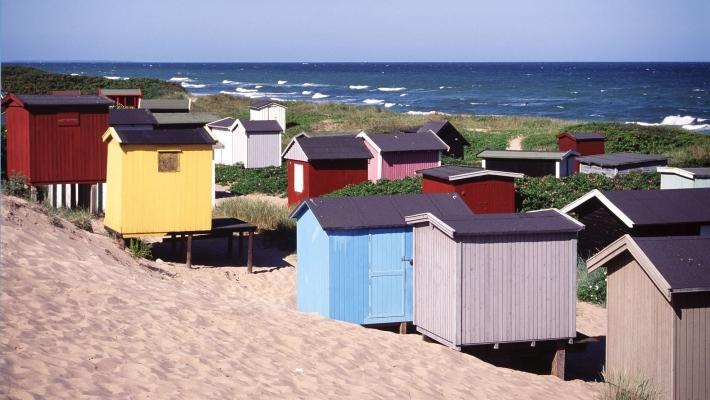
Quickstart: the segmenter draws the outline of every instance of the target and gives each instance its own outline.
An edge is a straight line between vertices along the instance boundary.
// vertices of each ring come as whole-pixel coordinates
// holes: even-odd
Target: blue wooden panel
[[[403,259],[405,254],[404,233],[401,229],[381,229],[383,230],[372,231],[370,236],[369,299],[368,321],[373,322],[378,320],[394,318],[402,319],[405,315],[405,272]]]
[[[330,285],[329,280],[329,240],[325,231],[321,228],[312,212],[308,209],[298,218],[297,227],[297,309],[306,312],[316,312],[326,317],[330,317],[329,302]]]
[[[348,231],[329,231],[330,241],[331,278],[330,283],[330,318],[354,323],[363,324],[367,315],[368,293],[368,279],[369,241],[368,230],[352,230]]]

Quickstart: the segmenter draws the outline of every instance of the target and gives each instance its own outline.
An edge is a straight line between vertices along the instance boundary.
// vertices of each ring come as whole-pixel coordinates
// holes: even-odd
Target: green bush
[[[577,268],[577,296],[578,300],[596,304],[604,305],[606,302],[606,271],[602,268],[598,269],[591,273],[587,271],[586,263],[579,257]]]
[[[291,250],[295,249],[295,232],[296,226],[295,221],[289,218],[290,210],[285,206],[281,206],[268,201],[245,198],[234,198],[226,201],[219,205],[215,210],[214,215],[220,217],[230,217],[239,219],[256,225],[266,239],[281,248]]]
[[[248,169],[239,164],[237,165],[216,165],[216,179],[217,183],[225,185],[231,185],[230,192],[240,195],[252,193],[262,193],[276,195],[283,195],[287,190],[287,170],[285,166],[279,167],[272,167],[253,169]]]
[[[522,200],[521,211],[527,211],[551,208],[561,208],[595,188],[602,191],[617,190],[625,190],[656,189],[660,188],[660,175],[656,173],[631,173],[611,178],[598,174],[577,174],[568,177],[556,178],[552,176],[536,177],[527,177],[516,179],[516,192]]]
[[[152,244],[144,241],[140,239],[130,239],[128,247],[129,251],[132,255],[136,257],[148,259],[152,259]]]
[[[477,154],[486,149],[493,150],[503,150],[507,148],[509,140],[515,135],[506,133],[492,132],[477,132],[466,131],[461,132],[471,145],[464,147],[464,162],[467,164],[476,165],[480,165],[480,161],[477,157]]]
[[[558,151],[558,144],[557,140],[556,135],[544,134],[535,134],[523,138],[521,145],[523,150],[532,151]]]
[[[5,194],[25,199],[30,199],[30,188],[26,183],[26,179],[22,175],[16,174],[10,176],[7,180],[2,181],[2,189]]]
[[[418,194],[422,192],[422,177],[408,177],[400,180],[381,180],[375,183],[368,181],[358,184],[348,185],[331,193],[327,196],[338,197],[358,196],[379,195],[412,194]]]

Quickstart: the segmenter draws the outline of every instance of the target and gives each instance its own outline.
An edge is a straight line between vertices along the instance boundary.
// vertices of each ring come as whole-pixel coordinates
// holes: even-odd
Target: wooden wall
[[[397,180],[407,177],[417,176],[416,171],[423,169],[436,167],[440,165],[440,151],[413,151],[411,152],[389,152],[381,154],[383,158],[382,173],[382,179]]]
[[[341,188],[349,184],[355,184],[363,182],[367,180],[367,159],[359,160],[330,160],[306,162],[292,160],[288,160],[288,205],[295,205],[308,198],[324,195]],[[299,193],[295,192],[294,187],[294,164],[302,164],[304,172],[304,187],[303,192]]]
[[[543,176],[550,175],[555,176],[556,168],[556,160],[535,160],[513,159],[486,159],[485,167],[486,169],[509,172],[522,173],[529,176]]]
[[[252,168],[277,167],[281,165],[281,133],[259,133],[257,134],[251,134],[247,136],[246,145],[246,161],[244,165],[247,168]]]
[[[674,320],[675,333],[674,376],[674,391],[675,399],[710,399],[710,293],[705,293],[673,294],[673,302],[675,307]]]
[[[429,193],[445,193],[454,192],[458,193],[470,209],[476,214],[493,213],[512,213],[516,211],[514,179],[506,177],[496,177],[488,176],[476,179],[464,181],[448,182],[433,178],[428,177],[424,177],[422,185],[422,192],[426,194]]]

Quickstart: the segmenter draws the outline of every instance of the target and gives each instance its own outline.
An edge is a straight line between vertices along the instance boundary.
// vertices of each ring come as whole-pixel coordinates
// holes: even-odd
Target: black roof
[[[206,124],[210,127],[226,128],[230,128],[234,123],[237,119],[230,117],[226,118],[224,118],[220,120],[215,121],[208,124]]]
[[[274,120],[248,120],[246,121],[240,121],[243,125],[246,131],[252,133],[257,133],[261,132],[268,133],[277,132],[281,132],[282,128],[278,122]]]
[[[692,173],[693,173],[696,178],[710,178],[710,167],[701,167],[697,168],[683,168],[683,169]]]
[[[379,147],[382,152],[413,151],[446,150],[447,146],[432,132],[426,131],[427,132],[406,133],[408,132],[388,133],[390,134],[381,133],[367,134],[370,139]]]
[[[710,222],[710,188],[702,188],[698,189],[676,189],[654,190],[626,190],[601,192],[608,199],[637,225],[648,225],[694,223]]]
[[[471,236],[487,234],[533,234],[578,232],[584,228],[580,225],[556,210],[543,210],[534,212],[522,213],[494,214],[480,214],[472,215],[462,218],[443,218],[442,222],[454,229],[454,236]]]
[[[557,138],[564,136],[569,136],[573,138],[577,141],[592,141],[599,140],[606,141],[606,135],[601,132],[592,132],[588,131],[586,132],[564,132],[558,135]]]
[[[143,109],[109,109],[109,126],[132,125],[155,125],[156,121],[150,111]]]
[[[429,212],[440,218],[471,215],[472,213],[460,197],[454,193],[443,193],[439,194],[423,194],[375,196],[341,197],[322,197],[305,200],[291,215],[297,217],[305,205],[309,207],[323,229],[350,229],[400,227],[407,226],[405,216]]]
[[[594,165],[602,167],[631,167],[635,165],[645,164],[651,162],[657,162],[664,165],[666,164],[669,157],[661,155],[653,155],[625,152],[620,152],[618,153],[614,153],[602,154],[578,157],[577,159],[580,163]]]
[[[469,173],[476,172],[485,171],[485,168],[466,166],[448,165],[444,165],[444,166],[429,168],[417,171],[419,173],[426,177],[432,177],[447,180],[452,176]]]
[[[250,109],[257,109],[257,110],[268,106],[272,104],[278,105],[282,107],[287,107],[282,104],[276,101],[265,99],[261,100],[258,100],[254,102],[250,105]]]
[[[120,138],[121,144],[129,144],[172,145],[203,144],[207,144],[211,145],[217,143],[207,132],[204,128],[176,129],[148,130],[124,130],[116,128],[116,132]]]
[[[18,100],[26,106],[33,106],[37,107],[42,106],[109,106],[115,104],[113,101],[103,96],[95,95],[82,95],[78,96],[58,95],[14,95]]]
[[[324,160],[347,159],[369,159],[373,157],[364,144],[362,139],[358,138],[353,135],[338,135],[336,136],[300,136],[295,139],[309,160]]]
[[[692,237],[634,237],[633,239],[653,264],[673,291],[678,290],[689,290],[706,291],[710,290],[710,237],[704,236],[694,236]]]
[[[420,133],[430,131],[430,130],[434,132],[435,133],[437,133],[449,123],[449,121],[443,120],[430,120],[426,122],[417,130]],[[407,132],[404,129],[403,132]]]

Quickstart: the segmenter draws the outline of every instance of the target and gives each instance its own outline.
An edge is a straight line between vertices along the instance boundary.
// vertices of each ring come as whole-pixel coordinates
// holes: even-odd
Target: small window
[[[299,164],[294,164],[294,191],[297,193],[302,193],[304,184],[303,179],[303,165]]]
[[[179,157],[180,153],[171,151],[172,152],[158,152],[158,172],[179,172]]]

